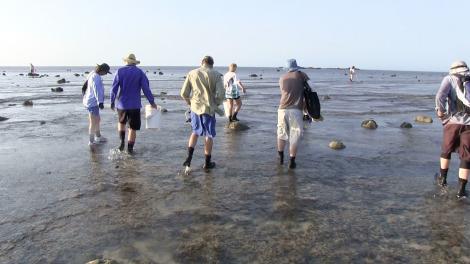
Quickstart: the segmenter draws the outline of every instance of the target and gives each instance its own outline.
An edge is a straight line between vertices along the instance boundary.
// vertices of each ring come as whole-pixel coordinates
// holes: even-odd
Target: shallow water
[[[218,168],[207,174],[199,167],[203,164],[202,141],[197,146],[191,174],[186,176],[182,167],[190,128],[184,121],[185,104],[177,96],[185,74],[189,68],[160,67],[164,75],[153,74],[159,67],[146,68],[154,94],[167,93],[156,102],[169,110],[163,117],[165,122],[161,131],[143,130],[138,133],[135,156],[114,153],[118,140],[115,130],[116,114],[108,109],[102,112],[102,132],[109,142],[89,151],[86,113],[81,105],[80,87],[84,77],[72,76],[89,68],[42,68],[50,77],[32,79],[17,75],[26,69],[4,67],[7,76],[0,76],[0,115],[11,118],[0,124],[0,263],[82,263],[99,258],[113,259],[121,263],[322,263],[326,262],[383,263],[470,263],[469,202],[454,199],[457,182],[457,157],[452,163],[449,188],[444,192],[434,186],[434,176],[437,171],[442,128],[437,120],[432,124],[417,124],[412,121],[418,113],[433,116],[434,96],[444,73],[359,71],[359,82],[349,83],[342,70],[307,70],[321,97],[328,94],[332,99],[322,101],[325,122],[307,124],[302,147],[297,158],[298,168],[294,171],[276,165],[275,133],[277,104],[279,99],[277,81],[281,73],[271,68],[241,68],[239,73],[249,89],[239,118],[251,128],[243,133],[224,130],[225,119],[219,118],[213,156]],[[380,128],[372,131],[360,128],[361,121],[374,117]],[[328,149],[328,142],[340,138],[347,148],[339,152]],[[405,130],[398,128],[403,121],[413,122],[413,129]],[[57,73],[71,82],[64,85],[56,85]],[[22,101],[33,98],[34,107],[22,107]],[[50,87],[64,87],[64,93],[50,93]],[[105,82],[107,95],[112,77],[107,76]],[[264,79],[247,77],[250,73],[262,74]]]

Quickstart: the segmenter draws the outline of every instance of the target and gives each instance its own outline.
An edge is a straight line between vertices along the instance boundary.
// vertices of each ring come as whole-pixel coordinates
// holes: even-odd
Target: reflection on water
[[[167,92],[166,99],[158,98],[156,102],[168,109],[161,131],[139,130],[134,156],[114,150],[118,143],[115,113],[108,109],[102,110],[102,132],[110,141],[91,150],[87,145],[87,117],[82,106],[79,85],[82,79],[60,72],[72,82],[64,87],[64,94],[50,94],[50,87],[56,85],[53,77],[31,80],[8,74],[9,81],[0,77],[0,115],[11,118],[0,125],[0,263],[84,263],[93,259],[108,258],[123,263],[429,263],[470,263],[469,201],[455,201],[458,161],[454,158],[449,175],[449,189],[444,192],[434,186],[433,176],[437,171],[442,126],[437,122],[430,125],[414,124],[412,129],[404,131],[398,127],[403,121],[412,122],[416,114],[433,115],[433,96],[442,77],[441,73],[417,73],[360,71],[361,83],[349,83],[338,70],[308,70],[320,95],[329,95],[330,99],[321,101],[326,121],[307,125],[297,160],[298,167],[294,172],[276,164],[276,110],[279,98],[277,83],[279,73],[275,69],[257,68],[240,69],[240,76],[251,90],[238,117],[251,129],[236,132],[224,130],[225,120],[219,117],[213,155],[217,168],[207,174],[201,167],[204,159],[202,139],[197,145],[191,174],[185,176],[181,165],[185,156],[189,126],[184,123],[185,104],[176,97],[187,68],[162,68],[165,77],[153,76],[149,67],[153,93]],[[374,118],[380,126],[376,131],[363,130],[360,125],[365,118]],[[333,138],[345,142],[346,149],[339,151],[330,150],[327,145]],[[36,102],[32,108],[21,107],[22,100],[30,96]],[[247,77],[251,73],[263,74],[263,80]],[[23,86],[19,94],[15,92],[17,83]],[[110,80],[104,80],[108,90]]]

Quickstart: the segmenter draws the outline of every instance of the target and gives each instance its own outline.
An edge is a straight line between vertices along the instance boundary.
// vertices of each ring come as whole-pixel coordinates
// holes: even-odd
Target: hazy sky
[[[221,1],[199,0],[195,1],[165,0],[93,0],[1,0],[0,5],[0,65],[6,66],[34,64],[39,65],[91,65],[97,62],[106,62],[113,65],[121,65],[123,56],[132,51],[142,61],[142,65],[197,65],[204,54],[212,54],[217,65],[226,65],[235,61],[241,66],[283,66],[286,59],[295,57],[302,66],[332,67],[355,65],[359,68],[409,70],[436,70],[445,71],[454,59],[469,60],[470,36],[466,15],[470,9],[470,0],[328,0],[307,0],[271,1],[257,0]]]

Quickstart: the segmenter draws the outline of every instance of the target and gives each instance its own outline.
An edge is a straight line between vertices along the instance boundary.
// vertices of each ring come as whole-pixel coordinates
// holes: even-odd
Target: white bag
[[[150,105],[146,105],[145,109],[146,129],[160,129],[161,127],[161,107],[157,105],[157,109],[154,108]]]

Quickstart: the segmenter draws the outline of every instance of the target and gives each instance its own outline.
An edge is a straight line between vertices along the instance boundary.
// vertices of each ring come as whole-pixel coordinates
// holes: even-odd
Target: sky
[[[122,57],[133,52],[144,66],[185,66],[198,65],[203,55],[213,55],[216,66],[224,66],[235,61],[240,66],[284,66],[286,59],[295,58],[301,66],[324,67],[348,67],[352,65],[364,69],[446,71],[455,59],[469,60],[470,36],[466,15],[470,9],[470,1],[466,0],[321,0],[258,1],[172,0],[40,0],[0,0],[0,66],[22,66],[32,64],[46,66],[85,66],[103,62],[113,65],[123,65]]]

